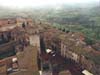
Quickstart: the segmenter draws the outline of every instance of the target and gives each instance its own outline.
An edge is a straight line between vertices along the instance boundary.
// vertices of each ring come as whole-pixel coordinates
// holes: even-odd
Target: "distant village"
[[[98,64],[96,58],[100,57],[100,51],[95,50],[91,45],[87,45],[87,44],[85,41],[85,36],[83,33],[77,32],[69,32],[71,31],[64,32],[53,27],[49,23],[38,21],[34,21],[33,19],[29,18],[17,17],[13,17],[15,18],[10,18],[0,19],[0,75],[99,75],[100,73],[100,64]]]

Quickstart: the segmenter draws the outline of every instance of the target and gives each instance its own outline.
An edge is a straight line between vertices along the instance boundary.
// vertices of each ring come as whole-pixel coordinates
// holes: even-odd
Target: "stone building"
[[[32,71],[30,72],[34,71],[32,72],[38,71],[37,62],[37,47],[26,47],[24,51],[22,52],[18,52],[17,55],[18,59],[18,63],[20,71],[24,70],[28,71]]]
[[[17,59],[16,62],[11,61],[15,58],[17,57],[15,56],[10,56],[12,57],[8,57],[4,59],[0,60],[0,75],[7,75],[12,72],[16,69],[18,68]]]
[[[62,32],[56,29],[50,28],[45,29],[47,30],[43,29],[46,31],[42,32],[41,36],[43,39],[43,43],[44,41],[45,47],[46,49],[50,49],[56,51],[58,51],[59,53],[60,49],[60,39],[58,38],[59,34],[63,33]]]
[[[0,19],[0,27],[2,27],[4,25],[15,24],[16,22],[14,18],[7,18],[3,19]]]
[[[87,47],[85,42],[84,41],[85,38],[83,37],[82,36],[83,35],[80,35],[76,33],[72,34],[64,35],[60,36],[61,41],[62,39],[61,44],[61,55],[66,58],[68,58],[74,61],[74,62],[79,64],[84,68],[90,71],[91,71],[94,66],[93,63],[94,65],[93,61],[90,60],[92,59],[88,59],[85,54],[90,54],[92,50],[93,52],[93,49],[91,49],[89,50]],[[80,36],[82,37],[80,37],[78,36]]]
[[[3,66],[0,66],[0,69],[4,69],[5,70],[0,72],[0,73],[4,72],[4,74],[8,74],[11,70],[11,74],[13,74],[13,72],[20,71],[18,70],[23,71],[23,70],[27,73],[25,74],[32,75],[34,71],[35,72],[38,72],[37,59],[37,55],[40,50],[40,41],[38,28],[37,30],[35,26],[32,26],[32,20],[27,18],[23,18],[19,17],[16,18],[10,19],[6,19],[3,21],[0,20],[0,53],[1,53],[0,55],[4,55],[5,53],[10,54],[14,51],[15,54],[13,55],[6,56],[8,55],[5,56],[5,57],[4,56],[2,60],[5,59],[5,63]],[[26,73],[22,72],[16,75],[20,75],[20,74],[22,75]],[[14,55],[18,56],[15,58],[11,58],[11,57],[12,56],[16,56]],[[11,59],[7,59],[7,61],[6,58],[7,58],[10,57],[10,58]],[[17,59],[17,61],[14,60]],[[38,75],[38,73],[36,74]],[[4,42],[5,41],[7,42]]]

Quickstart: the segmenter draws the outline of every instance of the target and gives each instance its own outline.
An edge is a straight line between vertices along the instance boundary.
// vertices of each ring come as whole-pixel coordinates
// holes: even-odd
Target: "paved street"
[[[41,56],[46,58],[43,58],[44,59],[48,60],[47,59],[48,57],[48,59],[51,63],[53,65],[52,70],[53,68],[53,75],[58,75],[58,74],[62,69],[60,68],[63,68],[63,70],[69,70],[70,71],[72,75],[83,75],[82,72],[83,69],[82,69],[80,65],[69,59],[66,59],[64,58],[60,55],[55,53],[56,54],[52,53],[54,54],[49,54],[47,55],[46,53],[46,57],[43,53],[43,56]],[[44,72],[43,75],[51,75],[48,71],[47,73],[45,72]]]

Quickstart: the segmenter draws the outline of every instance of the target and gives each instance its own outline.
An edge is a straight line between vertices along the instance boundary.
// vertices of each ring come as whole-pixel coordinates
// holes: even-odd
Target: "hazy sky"
[[[39,6],[50,5],[54,5],[64,3],[69,3],[67,4],[76,3],[85,3],[90,2],[88,3],[98,1],[99,3],[100,0],[0,0],[0,5],[14,7],[20,7],[33,6]]]

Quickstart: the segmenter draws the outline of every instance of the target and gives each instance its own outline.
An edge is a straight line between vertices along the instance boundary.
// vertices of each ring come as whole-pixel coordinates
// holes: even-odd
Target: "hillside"
[[[0,15],[1,13],[0,18],[8,17],[19,16],[30,17],[36,20],[46,21],[49,22],[55,27],[61,30],[65,31],[80,32],[84,33],[86,35],[87,41],[89,44],[93,44],[96,40],[100,40],[100,20],[99,22],[100,18],[100,13],[99,13],[100,11],[99,4],[95,3],[91,3],[93,4],[77,5],[65,5],[67,4],[56,6],[43,7],[37,8],[31,8],[15,9],[9,9],[4,7],[0,7]]]

